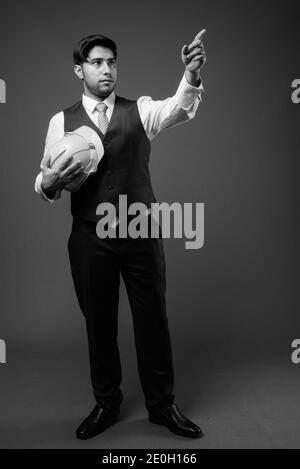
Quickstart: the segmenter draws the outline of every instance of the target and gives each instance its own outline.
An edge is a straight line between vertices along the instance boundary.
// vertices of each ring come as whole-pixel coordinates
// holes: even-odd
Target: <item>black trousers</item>
[[[123,397],[121,389],[122,373],[117,339],[118,331],[118,313],[120,273],[124,281],[131,309],[139,375],[145,399],[145,405],[148,411],[162,408],[173,403],[175,397],[173,392],[174,380],[171,343],[166,312],[166,273],[165,258],[161,233],[159,238],[98,238],[96,231],[96,222],[87,221],[74,217],[68,247],[72,276],[76,293],[80,307],[85,319],[88,340],[91,378],[93,392],[97,402],[108,408],[121,404]]]

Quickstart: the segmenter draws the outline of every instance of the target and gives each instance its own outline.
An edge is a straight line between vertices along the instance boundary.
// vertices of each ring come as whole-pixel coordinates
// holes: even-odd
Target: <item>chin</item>
[[[98,91],[104,94],[105,94],[112,92],[114,88],[114,84],[108,86],[104,85],[104,86],[100,84],[99,89],[98,87]]]

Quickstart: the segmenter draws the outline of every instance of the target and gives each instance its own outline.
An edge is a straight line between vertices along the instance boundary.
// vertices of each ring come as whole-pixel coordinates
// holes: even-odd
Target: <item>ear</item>
[[[76,75],[79,79],[83,80],[83,76],[82,67],[80,65],[76,64],[74,66],[74,71]]]

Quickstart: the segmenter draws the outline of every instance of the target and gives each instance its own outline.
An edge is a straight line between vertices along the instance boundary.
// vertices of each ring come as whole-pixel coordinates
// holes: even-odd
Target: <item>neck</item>
[[[111,93],[111,92],[103,96],[104,95],[97,95],[93,93],[89,90],[85,88],[84,89],[84,93],[85,95],[98,101],[104,101]]]

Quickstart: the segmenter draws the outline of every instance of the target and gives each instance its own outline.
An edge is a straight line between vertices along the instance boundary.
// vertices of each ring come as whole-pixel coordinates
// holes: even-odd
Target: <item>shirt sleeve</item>
[[[137,103],[141,119],[142,122],[149,140],[152,140],[158,133],[167,128],[174,127],[194,118],[200,101],[202,102],[201,95],[204,90],[203,84],[201,79],[200,85],[196,87],[192,85],[188,82],[184,73],[176,92],[173,96],[162,100],[154,100],[149,96],[142,96],[138,98]]]
[[[45,142],[44,153],[40,166],[41,170],[43,168],[45,157],[49,148],[58,140],[63,137],[64,133],[64,116],[63,111],[54,115],[50,120],[49,124],[46,138]],[[40,196],[44,200],[52,203],[61,197],[61,190],[57,190],[53,198],[50,198],[46,196],[41,187],[42,175],[42,171],[40,171],[36,178],[35,183],[35,190]]]

